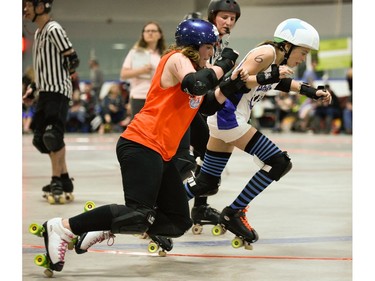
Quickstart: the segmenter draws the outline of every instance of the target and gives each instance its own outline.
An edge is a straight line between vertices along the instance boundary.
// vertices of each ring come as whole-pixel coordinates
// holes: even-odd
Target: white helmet
[[[308,23],[302,20],[295,18],[291,18],[286,20],[279,24],[275,31],[274,36],[274,41],[279,43],[285,41],[289,42],[297,46],[304,47],[315,50],[319,50],[319,41],[320,43],[319,35],[315,28]]]

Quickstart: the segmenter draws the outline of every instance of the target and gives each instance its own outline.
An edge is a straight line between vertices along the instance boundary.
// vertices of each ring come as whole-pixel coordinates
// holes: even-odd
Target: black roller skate
[[[193,234],[197,235],[202,233],[203,229],[203,225],[214,225],[214,226],[211,231],[212,234],[216,236],[217,235],[223,234],[220,230],[219,221],[220,223],[220,212],[217,210],[211,207],[207,204],[203,204],[203,205],[193,207],[191,213],[191,217],[193,221],[193,225],[192,230]]]
[[[64,195],[62,183],[60,179],[58,178],[53,177],[50,184],[43,187],[42,190],[44,192],[43,197],[46,198],[49,203],[52,204],[58,203],[63,204],[67,201]]]
[[[73,182],[74,178],[61,178],[57,179],[53,178],[50,184],[46,185],[42,188],[43,194],[43,198],[45,198],[51,203],[48,199],[48,197],[51,193],[51,188],[58,180],[61,184],[64,195],[63,197],[65,197],[64,199],[60,199],[59,198],[59,203],[64,204],[62,203],[69,202],[70,202],[74,200],[73,189],[74,189]],[[60,202],[60,201],[64,201],[62,202]]]
[[[237,236],[231,242],[233,248],[238,248],[244,246],[245,249],[252,250],[252,243],[256,242],[259,238],[257,232],[251,226],[247,220],[246,214],[248,207],[244,209],[240,210],[235,210],[227,206],[222,212],[220,218],[220,223],[224,229],[228,230]]]
[[[163,237],[165,236],[153,235],[149,235],[149,236],[151,240],[149,243],[148,247],[148,251],[151,253],[154,253],[158,251],[159,256],[166,256],[166,251],[171,251],[173,247],[173,241],[171,238]]]

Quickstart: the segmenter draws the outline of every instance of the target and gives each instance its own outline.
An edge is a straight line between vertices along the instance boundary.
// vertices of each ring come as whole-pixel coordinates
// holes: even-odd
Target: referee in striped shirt
[[[35,74],[35,81],[29,85],[28,89],[23,97],[23,102],[28,105],[37,97],[36,111],[31,126],[34,134],[33,139],[33,144],[41,153],[48,154],[52,165],[52,177],[50,183],[42,188],[45,197],[49,194],[65,197],[66,200],[60,200],[60,204],[67,200],[73,200],[73,184],[72,180],[69,176],[66,161],[66,155],[64,139],[65,126],[69,104],[72,94],[72,83],[71,76],[75,71],[79,64],[79,60],[66,33],[59,23],[53,20],[50,15],[53,0],[26,0],[24,8],[24,18],[33,22],[38,26],[34,36],[33,51],[33,66]]]

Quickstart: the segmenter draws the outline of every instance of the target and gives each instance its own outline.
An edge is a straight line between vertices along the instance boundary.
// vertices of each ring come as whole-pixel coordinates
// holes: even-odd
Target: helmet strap
[[[294,46],[292,43],[290,49],[287,51],[286,52],[285,46],[284,44],[280,46],[281,49],[284,53],[284,58],[281,64],[282,65],[286,65],[292,51],[294,47]]]
[[[32,22],[35,22],[36,18],[41,15],[48,13],[47,11],[46,13],[46,4],[40,1],[39,0],[37,6],[34,6],[34,15],[35,13],[33,20],[32,18]],[[42,13],[38,14],[36,11],[37,7],[39,4],[43,4],[43,8],[44,8]]]

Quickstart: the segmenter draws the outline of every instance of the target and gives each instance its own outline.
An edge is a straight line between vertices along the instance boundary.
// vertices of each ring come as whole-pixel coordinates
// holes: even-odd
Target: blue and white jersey
[[[268,92],[276,87],[278,83],[266,85],[260,85],[255,88],[251,89],[248,93],[244,94],[236,94],[235,96],[236,98],[227,99],[224,106],[221,110],[217,112],[213,115],[208,117],[207,120],[208,125],[214,127],[219,130],[229,130],[240,126],[243,124],[247,124],[250,119],[251,111],[255,104],[261,100]],[[271,65],[275,63],[276,55],[275,48],[271,45],[264,45],[255,48],[250,51],[237,67],[237,68],[241,67],[242,63],[246,60],[247,56],[256,50],[263,48],[272,48],[274,55],[274,59],[272,63],[264,72],[271,72]]]

